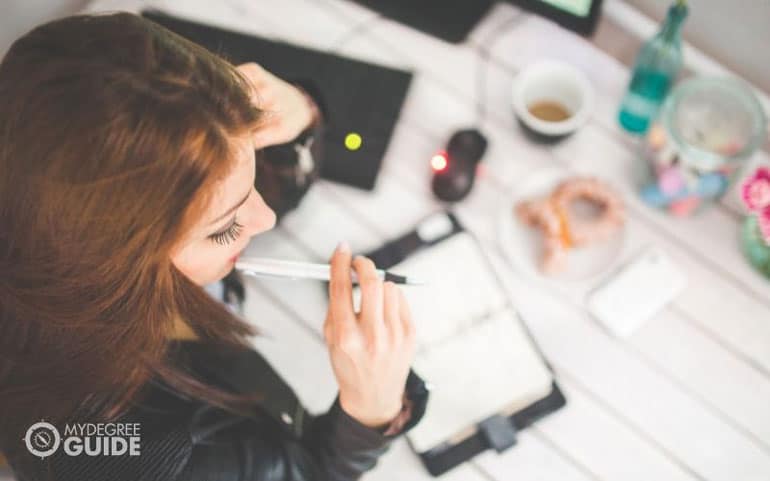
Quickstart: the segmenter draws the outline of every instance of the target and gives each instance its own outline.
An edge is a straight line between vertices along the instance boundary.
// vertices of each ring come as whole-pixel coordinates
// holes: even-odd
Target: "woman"
[[[414,329],[404,297],[395,285],[378,281],[371,260],[351,257],[350,250],[343,242],[331,257],[330,303],[323,330],[340,393],[327,413],[314,418],[306,413],[291,390],[244,339],[253,330],[200,287],[225,277],[250,238],[273,227],[275,216],[254,187],[260,148],[288,142],[319,121],[316,108],[304,93],[253,64],[236,67],[139,16],[123,14],[71,17],[40,26],[15,42],[0,65],[0,365],[0,447],[20,480],[140,479],[145,480],[352,480],[373,467],[392,439],[412,427],[422,416],[427,396],[423,382],[408,369],[414,354]],[[141,427],[141,453],[137,456],[75,456],[60,449],[37,458],[26,447],[27,440],[42,450],[50,444],[27,428],[42,419],[61,430],[76,423],[134,423]],[[350,270],[358,272],[363,293],[360,313],[353,311]]]

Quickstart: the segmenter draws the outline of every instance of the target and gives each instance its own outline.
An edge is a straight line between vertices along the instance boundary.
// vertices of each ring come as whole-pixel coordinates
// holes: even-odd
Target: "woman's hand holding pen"
[[[373,262],[365,257],[357,257],[352,262],[352,266],[358,275],[361,292],[361,312],[356,313],[353,305],[351,276],[351,252],[347,244],[341,243],[333,255],[331,261],[331,280],[329,284],[330,303],[324,326],[324,336],[329,349],[332,366],[339,385],[341,406],[345,412],[366,426],[377,427],[387,424],[400,413],[406,380],[415,352],[415,333],[407,301],[399,288],[391,282],[384,282],[377,276]]]

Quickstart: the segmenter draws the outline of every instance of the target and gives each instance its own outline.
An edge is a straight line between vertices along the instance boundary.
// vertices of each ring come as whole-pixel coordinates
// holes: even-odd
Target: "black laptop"
[[[322,96],[327,119],[324,139],[325,151],[321,174],[325,178],[369,190],[374,187],[377,175],[412,77],[410,72],[384,67],[282,42],[253,36],[177,18],[156,10],[141,12],[143,16],[220,55],[235,63],[256,62],[279,77],[291,81],[312,83]],[[350,150],[345,145],[345,137],[351,133],[359,134],[362,140],[358,150]]]

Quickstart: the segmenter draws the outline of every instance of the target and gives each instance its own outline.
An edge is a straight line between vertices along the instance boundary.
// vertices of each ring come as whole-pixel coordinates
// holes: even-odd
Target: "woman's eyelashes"
[[[236,219],[234,219],[231,225],[224,230],[220,232],[215,233],[208,236],[209,239],[218,244],[224,245],[236,240],[240,234],[242,229],[244,226],[238,223]]]

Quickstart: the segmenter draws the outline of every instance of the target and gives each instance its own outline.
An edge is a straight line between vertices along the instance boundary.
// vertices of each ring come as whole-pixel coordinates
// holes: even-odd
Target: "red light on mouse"
[[[446,153],[442,151],[434,155],[431,159],[431,166],[434,171],[443,171],[447,166],[448,162]]]

